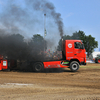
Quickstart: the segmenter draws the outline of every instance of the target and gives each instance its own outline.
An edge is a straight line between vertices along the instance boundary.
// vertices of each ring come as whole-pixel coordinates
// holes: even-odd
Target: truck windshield
[[[78,49],[84,49],[84,44],[83,44],[80,42],[75,42],[74,45],[75,48]]]

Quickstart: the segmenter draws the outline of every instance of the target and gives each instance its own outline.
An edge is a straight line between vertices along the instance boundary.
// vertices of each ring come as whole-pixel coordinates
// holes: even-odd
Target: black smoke
[[[40,58],[41,57],[37,57],[39,52],[38,51],[35,47],[38,44],[33,45],[31,39],[30,37],[30,40],[31,42],[25,42],[25,40],[23,39],[31,36],[32,38],[33,34],[35,34],[41,30],[42,30],[43,26],[43,18],[45,13],[47,17],[53,19],[57,26],[59,31],[58,35],[63,36],[63,23],[61,18],[61,14],[56,12],[53,4],[47,0],[21,0],[23,1],[17,0],[19,1],[13,0],[7,0],[3,3],[5,3],[5,5],[1,5],[2,7],[2,11],[0,11],[0,54],[4,56],[6,56],[10,59],[20,59],[18,60],[32,59],[36,60]],[[41,44],[41,48],[45,48],[42,46]],[[40,16],[41,14],[42,16],[42,17]]]
[[[0,55],[4,57],[4,59],[14,60],[25,61],[34,61],[41,60],[41,61],[43,60],[43,56],[44,56],[42,52],[44,51],[44,41],[45,43],[47,42],[43,40],[43,37],[39,35],[33,35],[32,39],[28,42],[25,41],[23,36],[19,34],[11,34],[13,35],[9,35],[1,36],[0,34]]]

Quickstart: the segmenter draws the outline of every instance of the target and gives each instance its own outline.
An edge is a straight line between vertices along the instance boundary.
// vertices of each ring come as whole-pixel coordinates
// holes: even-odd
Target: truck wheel
[[[41,62],[37,62],[33,64],[33,70],[36,72],[42,72],[44,68],[43,63]]]
[[[70,68],[72,72],[76,72],[79,68],[79,63],[76,61],[72,61],[70,64]]]

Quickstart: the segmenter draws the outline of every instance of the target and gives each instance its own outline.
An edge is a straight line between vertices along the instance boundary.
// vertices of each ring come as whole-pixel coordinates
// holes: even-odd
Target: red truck
[[[66,40],[62,42],[63,46],[62,47],[62,58],[63,59],[54,61],[50,61],[44,60],[46,61],[42,60],[44,61],[33,61],[29,64],[28,68],[29,67],[33,68],[31,69],[37,72],[40,72],[44,70],[44,69],[53,68],[70,68],[72,72],[73,71],[74,72],[78,70],[79,69],[79,65],[86,65],[86,55],[85,51],[86,52],[83,44],[81,40]],[[10,61],[8,60],[3,60],[3,58],[0,58],[0,70],[7,69],[9,69],[14,65],[10,59]]]
[[[62,53],[63,59],[54,61],[40,61],[34,62],[32,65],[32,69],[33,67],[34,71],[39,72],[43,71],[44,69],[51,68],[70,68],[72,72],[73,71],[74,72],[78,70],[79,69],[79,65],[86,65],[86,51],[83,44],[81,40],[65,40],[64,42],[63,40]]]

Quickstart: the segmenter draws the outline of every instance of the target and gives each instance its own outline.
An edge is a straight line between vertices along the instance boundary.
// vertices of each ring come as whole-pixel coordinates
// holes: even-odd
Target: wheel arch
[[[77,59],[71,59],[69,63],[69,66],[72,61],[77,61],[79,64],[80,66],[80,61]]]

